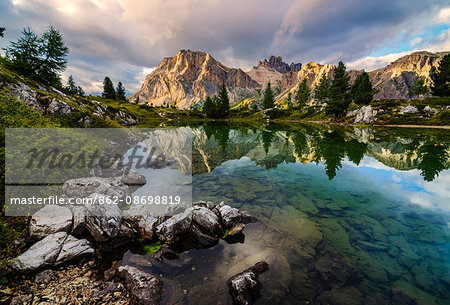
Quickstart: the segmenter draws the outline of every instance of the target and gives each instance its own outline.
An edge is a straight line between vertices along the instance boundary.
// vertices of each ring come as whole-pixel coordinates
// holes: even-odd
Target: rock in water
[[[156,277],[143,271],[131,266],[120,266],[117,271],[119,276],[131,295],[131,297],[134,303],[139,304],[147,305],[160,304],[162,297],[163,288],[162,281]]]
[[[102,194],[111,198],[116,196],[120,199],[125,199],[125,197],[130,195],[130,191],[128,186],[112,178],[86,177],[82,178],[73,179],[66,181],[62,187],[63,191],[67,196],[77,198],[87,197],[94,193]]]
[[[78,258],[82,256],[91,255],[94,253],[94,250],[86,239],[78,239],[70,235],[69,235],[65,241],[57,258],[54,265],[59,265],[73,259]]]
[[[146,184],[146,177],[133,170],[130,170],[126,169],[123,174],[122,179],[121,177],[121,182],[126,185],[142,185]]]
[[[72,213],[70,209],[65,207],[54,205],[47,205],[41,209],[34,214],[31,220],[30,225],[30,237],[38,239],[41,239],[51,234],[59,232],[68,232],[72,225]]]
[[[236,304],[253,304],[259,298],[260,294],[261,284],[258,279],[258,275],[270,269],[267,263],[263,261],[257,263],[253,266],[242,272],[228,279],[227,283],[234,302]]]
[[[13,260],[12,267],[17,270],[23,272],[32,272],[44,267],[49,266],[53,264],[57,258],[60,252],[62,246],[67,237],[67,233],[63,232],[60,232],[49,235],[32,246],[26,251],[17,258]]]
[[[227,205],[224,205],[220,206],[219,204],[219,212],[221,216],[223,224],[226,229],[230,229],[234,226],[242,221],[242,217],[238,209],[234,208],[231,207]]]
[[[137,231],[142,238],[152,239],[158,223],[159,219],[155,217],[150,213],[150,209],[145,206],[141,205],[135,205],[123,212],[122,218],[131,225],[132,228]]]
[[[208,208],[199,206],[195,206],[193,213],[193,221],[199,226],[211,235],[220,237],[224,233],[220,223],[220,219]]]
[[[173,216],[159,225],[156,229],[156,234],[160,240],[169,244],[173,244],[186,234],[191,227],[192,221],[193,208],[188,208],[182,213]]]

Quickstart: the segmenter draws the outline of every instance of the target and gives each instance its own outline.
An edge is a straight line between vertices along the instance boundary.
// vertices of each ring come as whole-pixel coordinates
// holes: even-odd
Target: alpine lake
[[[442,129],[387,128],[313,125],[279,125],[269,124],[257,127],[216,123],[198,126],[182,127],[192,130],[192,184],[193,200],[211,201],[215,204],[221,202],[249,212],[259,220],[255,223],[247,224],[244,231],[245,239],[234,244],[221,239],[216,246],[206,249],[193,249],[183,252],[175,259],[145,267],[141,257],[150,259],[151,255],[130,249],[122,252],[125,263],[148,269],[180,287],[188,304],[232,304],[225,280],[262,260],[269,264],[269,270],[259,276],[262,288],[258,304],[450,304],[450,131]],[[136,255],[140,255],[140,262],[136,263]]]

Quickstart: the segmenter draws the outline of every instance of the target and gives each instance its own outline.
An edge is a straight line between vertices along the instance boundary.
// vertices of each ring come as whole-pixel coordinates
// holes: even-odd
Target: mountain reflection
[[[314,162],[318,164],[323,162],[326,175],[331,180],[336,176],[346,158],[358,166],[365,155],[374,158],[386,166],[400,170],[407,170],[418,169],[425,181],[431,181],[437,177],[442,170],[448,169],[450,164],[449,143],[448,134],[440,130],[411,130],[344,127],[312,126],[308,125],[282,126],[271,124],[257,128],[242,126],[236,126],[225,123],[211,123],[193,129],[193,174],[207,173],[226,161],[248,157],[258,165],[267,169],[276,168],[279,164],[296,162],[307,163]]]

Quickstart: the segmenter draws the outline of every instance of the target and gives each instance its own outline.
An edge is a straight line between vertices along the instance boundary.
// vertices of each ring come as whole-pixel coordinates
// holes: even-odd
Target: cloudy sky
[[[282,56],[285,62],[305,62],[334,63],[342,59],[350,68],[364,68],[371,71],[415,50],[441,51],[450,49],[450,4],[443,0],[187,0],[0,0],[0,26],[6,27],[5,37],[0,39],[0,47],[4,47],[19,37],[22,29],[28,26],[40,35],[50,24],[59,29],[70,50],[68,67],[63,75],[63,79],[72,74],[76,82],[84,88],[87,93],[101,93],[102,79],[109,75],[115,84],[122,80],[129,95],[138,90],[146,75],[165,57],[174,55],[181,49],[201,50],[211,53],[214,58],[231,67],[240,67],[247,71],[260,60],[273,54]]]

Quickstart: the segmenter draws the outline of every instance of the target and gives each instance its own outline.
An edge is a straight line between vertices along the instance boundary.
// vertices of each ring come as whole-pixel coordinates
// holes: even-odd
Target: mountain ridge
[[[232,106],[243,100],[248,99],[257,102],[261,97],[260,91],[270,81],[277,90],[277,101],[281,102],[286,99],[289,92],[294,94],[299,83],[306,77],[309,87],[313,90],[324,72],[331,80],[336,65],[328,64],[323,65],[313,62],[305,64],[297,63],[288,64],[282,61],[282,56],[272,56],[260,62],[249,71],[245,72],[239,68],[230,68],[213,58],[210,54],[201,51],[181,50],[173,57],[165,57],[154,71],[148,75],[142,85],[140,90],[129,97],[129,101],[135,101],[139,95],[139,102],[157,106],[174,106],[181,109],[188,109],[202,102],[208,96],[212,96],[217,94],[222,84],[226,85]],[[423,78],[426,84],[430,86],[432,72],[443,56],[450,53],[449,51],[432,53],[427,51],[419,51],[403,56],[384,67],[368,72],[374,86],[378,90],[373,99],[403,99],[408,98],[409,89],[419,78]],[[365,70],[347,70],[350,77],[351,85],[358,75]]]

